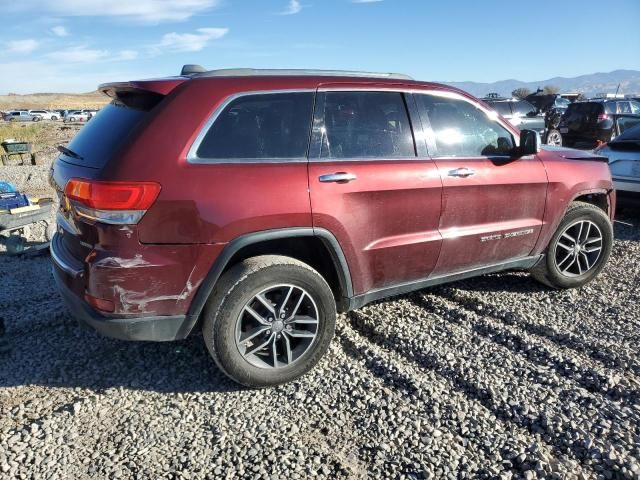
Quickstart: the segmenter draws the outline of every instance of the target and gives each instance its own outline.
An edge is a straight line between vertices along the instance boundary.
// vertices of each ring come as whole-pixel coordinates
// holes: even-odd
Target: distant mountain
[[[563,77],[556,77],[544,80],[526,82],[513,79],[499,81],[491,83],[467,82],[441,82],[464,90],[475,96],[481,97],[489,93],[495,92],[509,97],[512,91],[518,88],[527,88],[534,92],[538,87],[542,88],[546,85],[552,85],[560,88],[560,92],[579,92],[589,96],[601,93],[614,93],[620,84],[619,93],[628,94],[640,94],[640,71],[634,70],[617,70],[607,73],[596,73],[569,78]]]

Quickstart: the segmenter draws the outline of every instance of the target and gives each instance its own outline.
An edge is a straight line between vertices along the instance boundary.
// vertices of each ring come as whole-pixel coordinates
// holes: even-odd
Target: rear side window
[[[536,108],[532,104],[526,101],[519,101],[514,103],[512,107],[515,115],[520,116],[527,116],[536,113]]]
[[[121,103],[114,101],[105,107],[88,122],[78,133],[69,144],[68,148],[82,158],[81,160],[68,157],[64,158],[67,162],[94,168],[102,168],[108,160],[114,157],[135,131],[138,126],[146,119],[149,114],[146,110],[135,109],[125,106]],[[80,113],[71,111],[71,115]]]
[[[496,121],[489,118],[486,113],[468,102],[463,100],[424,94],[418,94],[416,98],[422,114],[427,118],[433,132],[435,142],[436,152],[432,155],[442,157],[460,157],[497,156],[510,155],[514,147],[514,140],[510,132]]]
[[[311,126],[314,93],[309,92],[291,93],[257,94],[242,96],[232,101],[218,116],[198,147],[197,156],[204,159],[295,159],[306,158]]]
[[[493,103],[489,103],[489,105],[501,115],[504,116],[511,116],[512,112],[510,102],[497,102]]]
[[[605,109],[606,113],[610,113],[613,114],[617,113],[617,102],[606,102],[605,105]]]
[[[321,150],[320,157],[330,159],[371,158],[385,159],[415,157],[416,153],[411,126],[402,92],[326,92],[319,97],[319,110],[317,115],[323,123]]]

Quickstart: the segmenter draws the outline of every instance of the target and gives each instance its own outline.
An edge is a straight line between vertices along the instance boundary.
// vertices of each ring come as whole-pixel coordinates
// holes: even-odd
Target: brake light
[[[92,220],[115,224],[134,224],[138,222],[155,201],[162,187],[156,182],[105,182],[74,178],[68,181],[65,188],[65,195],[72,203],[77,214],[82,217]]]
[[[597,121],[603,121],[608,119],[609,117],[606,113],[602,113],[597,115]]]

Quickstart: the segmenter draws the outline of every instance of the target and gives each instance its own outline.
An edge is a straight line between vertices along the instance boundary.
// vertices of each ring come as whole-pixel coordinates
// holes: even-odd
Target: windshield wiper
[[[83,160],[84,158],[75,152],[74,152],[68,148],[62,145],[56,146],[58,151],[68,156],[79,160]]]

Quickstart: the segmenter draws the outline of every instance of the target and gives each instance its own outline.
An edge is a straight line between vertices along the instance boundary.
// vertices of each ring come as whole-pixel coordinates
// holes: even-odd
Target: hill
[[[94,92],[78,94],[58,93],[39,93],[23,95],[14,94],[0,95],[0,111],[4,111],[12,109],[33,109],[37,108],[54,109],[70,109],[99,108],[108,103],[110,99],[98,91]]]
[[[543,80],[529,82],[511,79],[488,83],[466,81],[462,82],[440,82],[465,90],[473,95],[481,97],[489,93],[494,92],[507,96],[517,88],[527,88],[532,91],[547,85],[553,85],[560,88],[560,92],[581,92],[588,96],[592,96],[601,93],[614,93],[620,84],[620,93],[629,94],[640,94],[640,71],[634,70],[616,70],[608,73],[596,73],[573,77],[555,77]]]

